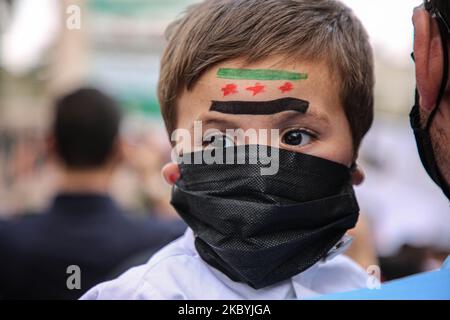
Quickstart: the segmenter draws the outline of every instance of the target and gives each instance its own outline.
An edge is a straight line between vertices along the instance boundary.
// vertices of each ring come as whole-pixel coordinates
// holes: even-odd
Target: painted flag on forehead
[[[217,72],[217,78],[231,80],[244,80],[267,81],[285,81],[281,86],[277,87],[282,93],[287,93],[294,89],[293,84],[289,81],[308,80],[308,74],[304,73],[281,70],[263,69],[250,69],[228,68],[220,68]],[[266,92],[266,84],[257,81],[253,86],[249,86],[245,87],[245,90],[251,92],[252,96],[254,96]],[[224,97],[227,96],[236,94],[239,92],[237,83],[227,83],[221,90]]]

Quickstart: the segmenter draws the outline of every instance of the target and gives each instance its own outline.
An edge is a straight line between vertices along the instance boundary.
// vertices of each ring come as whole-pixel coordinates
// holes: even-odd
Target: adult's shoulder
[[[146,228],[155,230],[159,230],[166,233],[179,235],[183,234],[186,230],[186,224],[180,219],[170,219],[155,218],[151,217],[149,218],[143,218],[139,221],[145,229]]]
[[[167,237],[167,239],[172,240],[178,237],[183,234],[186,229],[186,224],[180,219],[165,219],[157,217],[149,216],[143,216],[126,212],[121,215],[122,223],[121,223],[123,228],[129,227],[134,232],[139,232],[147,234],[148,236],[163,237]]]
[[[25,237],[29,238],[38,232],[39,228],[45,223],[45,217],[40,213],[24,213],[11,218],[5,219],[0,219],[0,239],[3,244],[7,244],[10,240],[16,243]]]

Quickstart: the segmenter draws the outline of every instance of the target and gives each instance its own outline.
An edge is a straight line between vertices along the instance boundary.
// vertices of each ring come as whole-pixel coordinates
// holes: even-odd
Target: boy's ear
[[[171,162],[173,163],[169,163],[164,166],[161,171],[163,176],[167,183],[169,183],[171,185],[175,184],[175,183],[180,177],[180,171],[177,163]]]
[[[362,184],[365,179],[365,175],[363,170],[359,166],[355,164],[353,168],[352,166],[351,173],[351,180],[352,184],[356,186]]]
[[[440,85],[442,79],[443,57],[443,50],[439,30],[437,23],[424,8],[419,7],[414,10],[413,18],[414,32],[414,56],[415,60],[417,88],[420,96],[420,106],[427,111],[430,112],[435,106]]]

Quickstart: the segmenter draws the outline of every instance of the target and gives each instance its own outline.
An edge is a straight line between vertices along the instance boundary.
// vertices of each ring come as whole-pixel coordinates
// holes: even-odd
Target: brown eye
[[[311,142],[312,137],[310,133],[309,133],[304,130],[297,129],[293,129],[283,134],[282,138],[282,142],[287,145],[294,146],[302,146],[307,144]]]

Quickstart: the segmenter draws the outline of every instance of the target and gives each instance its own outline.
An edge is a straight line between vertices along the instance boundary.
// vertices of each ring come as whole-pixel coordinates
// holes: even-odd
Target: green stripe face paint
[[[306,80],[309,76],[305,73],[301,73],[285,71],[278,70],[260,69],[246,69],[224,68],[220,68],[217,73],[217,77],[223,79],[246,80],[286,80],[290,81],[301,80]]]

